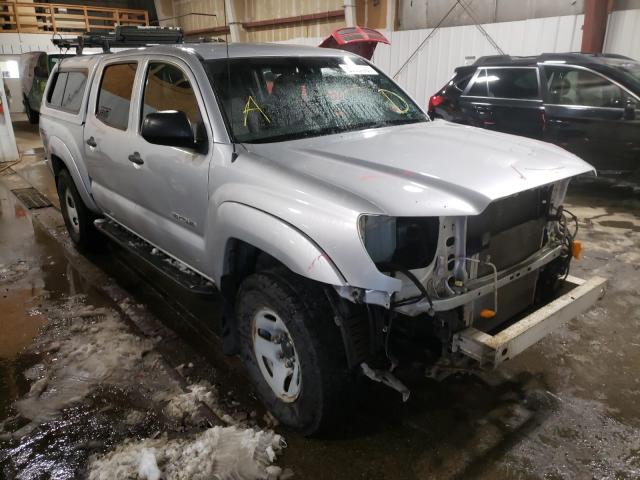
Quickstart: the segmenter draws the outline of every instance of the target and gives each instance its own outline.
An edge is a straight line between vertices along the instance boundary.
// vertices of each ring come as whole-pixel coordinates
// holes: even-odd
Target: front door
[[[147,58],[143,65],[141,94],[137,104],[135,119],[135,134],[127,146],[127,155],[133,155],[139,163],[134,176],[137,189],[136,198],[140,213],[136,228],[139,234],[155,245],[204,273],[209,269],[204,256],[205,249],[204,240],[209,200],[208,195],[210,161],[215,150],[203,100],[194,76],[188,66],[177,59],[159,56]],[[150,143],[141,136],[141,128],[148,114],[166,110],[181,111],[185,113],[191,125],[196,143],[193,148],[167,146]]]
[[[492,130],[539,139],[542,137],[543,117],[543,107],[539,87],[538,72],[536,67],[488,67],[480,69],[460,99],[460,104],[466,118],[470,118],[472,125]]]
[[[544,76],[546,80],[545,109],[546,122],[545,139],[565,148],[595,166],[600,173],[629,173],[640,169],[640,111],[637,111],[638,101],[628,92],[599,73],[581,67],[569,66],[544,65]]]

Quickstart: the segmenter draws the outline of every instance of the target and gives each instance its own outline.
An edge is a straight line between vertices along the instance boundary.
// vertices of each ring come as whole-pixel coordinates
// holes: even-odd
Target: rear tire
[[[30,124],[38,124],[39,122],[39,112],[36,111],[32,109],[29,102],[25,96],[23,103],[24,103],[25,110],[28,120]]]
[[[349,391],[352,382],[347,367],[343,345],[339,329],[335,324],[326,298],[320,285],[292,273],[282,266],[248,276],[241,285],[237,298],[237,324],[241,356],[259,396],[270,412],[282,423],[309,435],[326,431],[350,409],[346,406],[353,397]]]
[[[62,215],[70,237],[76,247],[82,251],[100,251],[104,245],[104,238],[95,228],[93,222],[96,217],[86,206],[79,194],[69,172],[65,168],[58,173],[57,187],[61,208]]]

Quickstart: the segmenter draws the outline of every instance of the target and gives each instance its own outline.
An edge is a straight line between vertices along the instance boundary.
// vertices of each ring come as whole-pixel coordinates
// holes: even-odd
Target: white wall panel
[[[0,33],[0,54],[19,54],[32,51],[46,51],[52,53],[58,53],[59,49],[54,46],[51,41],[52,35],[48,34]],[[65,35],[62,37],[76,37],[73,35]]]
[[[436,92],[451,76],[455,68],[483,55],[492,55],[498,53],[476,26],[458,26],[442,28],[435,32],[420,52],[395,79],[422,105],[426,105],[429,96]],[[483,25],[485,29],[503,50],[512,55],[533,55],[545,52],[577,51],[580,47],[583,15],[543,18],[521,21],[496,23]],[[390,36],[391,46],[383,45],[379,46],[374,57],[374,62],[389,75],[395,75],[406,60],[415,50],[423,39],[431,33],[431,29],[392,32]]]
[[[608,53],[615,53],[625,55],[640,61],[640,9],[635,10],[615,11],[610,14],[604,50]]]

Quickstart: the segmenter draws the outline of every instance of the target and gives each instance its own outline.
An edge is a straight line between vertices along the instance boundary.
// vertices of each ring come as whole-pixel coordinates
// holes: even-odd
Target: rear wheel
[[[94,227],[93,222],[96,217],[86,206],[80,196],[68,171],[64,169],[59,172],[57,183],[57,187],[61,208],[62,215],[70,237],[77,248],[83,251],[91,251],[100,250],[104,243],[104,239]]]
[[[25,110],[28,120],[30,124],[37,124],[39,121],[39,112],[36,111],[32,109],[29,102],[27,98],[25,97],[23,102],[25,107]]]
[[[237,300],[237,317],[241,356],[259,395],[265,405],[280,422],[309,434],[317,433],[332,425],[347,409],[348,400],[352,397],[347,391],[350,385],[345,356],[339,329],[335,324],[320,286],[294,274],[282,267],[250,275],[241,285]]]

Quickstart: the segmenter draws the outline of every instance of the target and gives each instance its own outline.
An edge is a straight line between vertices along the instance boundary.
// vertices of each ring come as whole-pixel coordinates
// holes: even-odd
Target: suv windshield
[[[223,108],[228,123],[236,141],[252,143],[280,141],[392,125],[427,121],[426,116],[408,96],[399,89],[395,83],[363,60],[356,57],[276,57],[224,59],[205,62],[211,82]]]
[[[612,67],[617,68],[633,80],[636,85],[640,85],[640,63],[636,61],[631,59],[619,58],[607,58],[603,60],[606,64]]]

